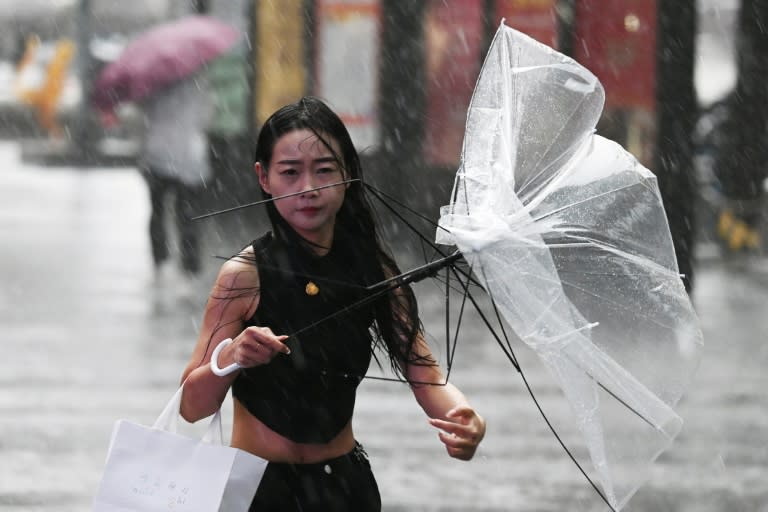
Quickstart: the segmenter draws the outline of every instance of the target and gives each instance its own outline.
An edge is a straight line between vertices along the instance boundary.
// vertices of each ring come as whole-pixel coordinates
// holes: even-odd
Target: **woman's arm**
[[[419,328],[414,296],[410,289],[399,287],[393,290],[389,298],[395,325],[407,326],[397,330],[402,342],[401,359],[404,376],[411,384],[411,388],[417,401],[429,418],[430,424],[439,429],[439,438],[445,445],[450,456],[463,460],[470,460],[474,455],[479,444],[484,437],[486,428],[484,419],[473,409],[464,395],[455,386],[446,382],[441,370]],[[388,278],[394,276],[395,268],[383,264],[384,275]],[[408,341],[414,331],[416,332],[412,346]]]
[[[258,273],[254,265],[237,256],[223,264],[213,286],[204,310],[202,322],[197,341],[181,379],[184,384],[181,407],[181,415],[188,421],[193,422],[214,413],[220,406],[237,373],[222,377],[215,376],[210,369],[210,358],[213,351],[223,339],[234,338],[240,334],[249,315],[253,314],[258,303],[259,293]],[[219,354],[219,365],[223,367],[233,362],[231,344]]]
[[[252,326],[245,328],[246,321],[255,314],[259,298],[259,281],[257,268],[252,262],[252,253],[247,253],[227,261],[221,268],[206,305],[196,346],[181,379],[184,384],[180,414],[188,421],[193,422],[215,413],[220,407],[230,386],[237,376],[237,371],[221,378],[212,373],[210,362],[211,354],[222,340],[232,338],[233,342],[219,353],[218,363],[221,368],[235,362],[245,368],[269,363],[278,353],[289,353],[288,348],[281,342],[287,337],[274,335],[270,329]]]
[[[433,361],[435,364],[426,364],[412,363],[408,365],[406,378],[412,383],[411,388],[417,401],[429,418],[430,424],[439,429],[439,438],[444,444],[449,455],[460,460],[471,460],[485,434],[486,427],[484,419],[474,410],[460,390],[450,383],[446,383],[442,372],[433,357],[425,340],[419,335],[414,346],[414,350],[422,361]]]

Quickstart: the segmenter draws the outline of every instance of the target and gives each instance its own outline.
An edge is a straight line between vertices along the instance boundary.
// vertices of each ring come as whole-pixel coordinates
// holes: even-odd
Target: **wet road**
[[[141,178],[131,169],[93,169],[39,168],[20,164],[14,144],[1,143],[0,150],[0,318],[4,354],[0,362],[0,511],[86,511],[95,492],[113,422],[120,417],[151,424],[173,392],[192,346],[202,303],[179,303],[153,288],[151,263],[145,229],[148,207]],[[601,510],[598,499],[552,437],[535,409],[522,384],[491,339],[476,325],[467,325],[451,377],[488,420],[488,435],[476,459],[468,464],[448,459],[407,388],[398,384],[364,381],[358,400],[356,433],[370,453],[387,511],[562,511]],[[624,510],[649,511],[768,511],[768,382],[764,370],[768,362],[768,271],[733,269],[715,260],[701,264],[694,298],[705,332],[705,357],[691,392],[680,408],[688,423],[673,450],[662,456],[651,478]],[[566,413],[553,385],[529,353],[520,347],[517,354],[546,410],[555,416]],[[210,225],[207,254],[227,255],[247,239]],[[423,291],[426,322],[435,322],[434,293]],[[211,279],[217,260],[210,258],[210,267],[200,288],[200,298]],[[184,429],[194,434],[200,430],[197,425]]]

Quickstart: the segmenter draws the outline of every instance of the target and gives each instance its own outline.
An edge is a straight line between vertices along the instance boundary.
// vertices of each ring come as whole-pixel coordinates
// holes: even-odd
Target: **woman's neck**
[[[318,233],[314,232],[310,233],[302,233],[292,229],[294,235],[302,242],[306,249],[317,256],[324,256],[329,253],[332,247],[334,239],[334,234],[332,230],[330,233]]]
[[[326,246],[311,245],[311,250],[318,256],[324,256],[329,253],[331,248],[331,244],[330,243]]]

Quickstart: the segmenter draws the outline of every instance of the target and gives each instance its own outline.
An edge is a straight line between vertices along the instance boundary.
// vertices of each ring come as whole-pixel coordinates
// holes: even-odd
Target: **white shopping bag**
[[[216,412],[204,437],[200,441],[176,433],[182,389],[180,387],[152,427],[147,427],[124,420],[117,421],[113,431],[103,476],[94,501],[94,512],[125,512],[129,511],[152,512],[182,511],[187,512],[244,512],[248,510],[267,465],[267,461],[245,451],[222,445],[220,410]]]

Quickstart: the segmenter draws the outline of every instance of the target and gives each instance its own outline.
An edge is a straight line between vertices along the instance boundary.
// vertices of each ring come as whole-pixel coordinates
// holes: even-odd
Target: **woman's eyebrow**
[[[335,163],[337,159],[332,156],[328,156],[326,157],[322,157],[312,160],[313,163]],[[295,165],[300,164],[304,161],[300,159],[284,159],[277,162],[277,164],[290,165]]]

